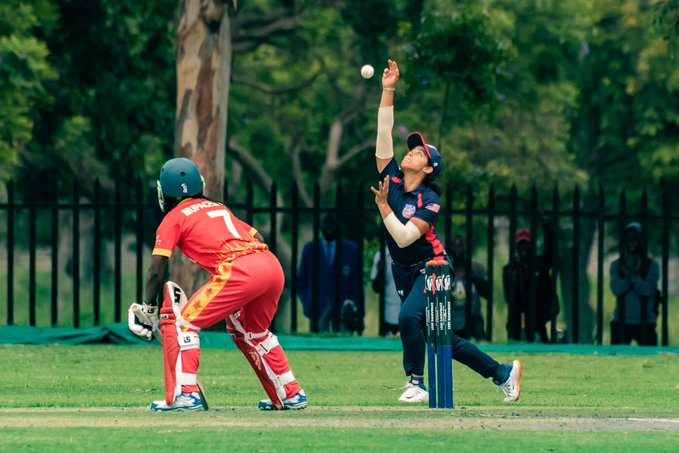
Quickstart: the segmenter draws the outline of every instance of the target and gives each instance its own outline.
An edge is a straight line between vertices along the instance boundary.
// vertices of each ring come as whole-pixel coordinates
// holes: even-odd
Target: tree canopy
[[[673,51],[678,9],[675,1],[609,0],[601,1],[577,0],[518,2],[508,0],[334,1],[245,0],[231,13],[233,47],[225,173],[233,189],[246,175],[287,188],[297,185],[308,203],[314,182],[330,193],[335,182],[374,179],[373,148],[380,73],[389,57],[398,60],[403,69],[403,88],[397,93],[395,140],[398,158],[404,150],[399,139],[411,130],[421,130],[442,149],[445,161],[444,182],[471,183],[480,189],[490,185],[527,189],[533,183],[548,189],[552,184],[619,187],[621,179],[632,190],[664,180],[679,185],[678,105],[679,68]],[[36,181],[62,187],[72,178],[131,181],[136,178],[153,180],[161,162],[174,154],[176,103],[176,26],[178,1],[90,0],[6,0],[0,7],[0,180],[16,179],[25,196],[40,197],[48,193],[31,193]],[[366,63],[374,65],[378,75],[367,81],[360,77],[359,68]]]

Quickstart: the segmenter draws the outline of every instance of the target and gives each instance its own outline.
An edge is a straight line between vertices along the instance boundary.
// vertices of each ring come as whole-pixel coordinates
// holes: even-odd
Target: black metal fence
[[[116,186],[105,192],[97,180],[85,193],[77,182],[73,184],[69,199],[46,201],[19,200],[11,181],[6,187],[7,200],[0,202],[0,214],[7,222],[0,222],[0,233],[6,235],[4,265],[0,264],[0,287],[5,286],[4,323],[11,325],[81,326],[83,319],[92,325],[122,321],[131,298],[142,300],[146,256],[153,244],[155,229],[161,217],[153,193],[139,182],[133,187]],[[567,326],[567,334],[563,341],[572,343],[591,342],[603,344],[606,282],[605,259],[615,254],[624,225],[632,219],[643,223],[650,249],[659,260],[661,271],[659,333],[661,345],[669,345],[668,274],[672,232],[679,218],[671,212],[669,194],[663,185],[653,196],[655,210],[649,208],[649,196],[644,190],[631,204],[625,191],[621,191],[615,203],[607,202],[604,190],[583,195],[579,188],[563,193],[556,188],[545,197],[534,187],[528,197],[520,198],[515,187],[507,194],[497,194],[492,187],[484,194],[476,193],[472,187],[456,188],[448,186],[443,194],[444,204],[438,229],[447,245],[454,234],[463,234],[474,254],[484,256],[489,281],[494,282],[500,251],[508,259],[515,254],[514,233],[520,226],[538,233],[540,222],[548,222],[556,233],[544,248],[549,247],[558,263],[551,276],[553,290],[560,293],[563,323]],[[315,186],[312,206],[303,206],[295,187],[282,194],[287,202],[279,206],[279,191],[275,182],[266,194],[257,193],[248,180],[242,200],[233,203],[225,192],[224,199],[236,215],[265,232],[270,249],[280,257],[287,274],[286,292],[290,300],[290,332],[297,332],[298,306],[295,284],[302,235],[318,242],[321,218],[325,213],[334,212],[343,222],[343,234],[358,244],[360,257],[384,247],[382,226],[371,197],[366,201],[367,184],[358,184],[350,190],[337,186],[331,206],[322,205],[319,187]],[[491,290],[486,305],[485,319],[487,340],[492,341],[497,291]],[[527,330],[533,331],[538,296],[532,285]],[[591,337],[582,334],[583,317],[594,328]],[[597,257],[591,261],[596,270],[590,273],[584,267],[592,250]],[[595,291],[583,293],[584,282],[592,276]],[[384,291],[379,306],[379,333],[383,323]],[[551,319],[551,341],[557,341],[556,319]],[[530,254],[534,266],[538,241],[533,241]],[[318,331],[318,317],[312,316],[310,331]],[[466,315],[469,320],[471,302],[468,297]],[[322,290],[316,282],[313,294]]]

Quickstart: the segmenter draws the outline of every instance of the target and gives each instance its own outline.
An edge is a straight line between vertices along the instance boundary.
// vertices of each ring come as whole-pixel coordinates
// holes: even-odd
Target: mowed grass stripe
[[[664,416],[673,410],[679,412],[679,356],[672,354],[649,356],[590,356],[559,354],[496,354],[495,359],[508,362],[514,358],[522,360],[524,369],[523,392],[518,404],[506,405],[494,385],[458,362],[454,362],[455,402],[457,408],[494,407],[506,412],[527,410],[531,407],[542,407],[545,411],[589,408],[598,412],[591,415],[619,415]],[[147,407],[151,401],[164,398],[162,349],[148,347],[95,345],[91,346],[4,346],[0,347],[0,359],[6,365],[0,368],[0,380],[3,384],[3,397],[0,401],[0,409],[16,407]],[[289,351],[288,355],[293,371],[309,396],[311,407],[382,407],[405,408],[397,401],[405,382],[399,352],[355,352]],[[256,407],[258,401],[266,396],[253,372],[239,351],[206,350],[202,352],[200,376],[205,384],[208,398],[214,407]]]
[[[372,429],[407,429],[417,423],[429,429],[467,429],[515,431],[629,432],[662,431],[679,433],[679,419],[560,416],[552,417],[519,415],[501,416],[486,414],[458,412],[429,413],[426,417],[416,412],[405,410],[376,410],[372,411],[344,410],[327,411],[323,408],[315,407],[303,412],[265,413],[250,409],[234,408],[221,408],[205,413],[149,414],[146,410],[134,409],[20,409],[4,410],[0,412],[0,429],[33,428],[103,428],[136,429],[142,424],[147,428],[183,428],[188,423],[197,425],[202,429],[213,427],[254,428],[265,426],[269,429],[280,428],[303,428],[316,429],[323,428],[364,429],[368,426]]]

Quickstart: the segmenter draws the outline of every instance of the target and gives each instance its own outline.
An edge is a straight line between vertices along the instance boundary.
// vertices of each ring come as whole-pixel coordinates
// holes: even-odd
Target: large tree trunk
[[[180,0],[178,12],[177,51],[177,99],[175,155],[179,157],[187,157],[196,163],[205,179],[205,195],[216,200],[222,200],[225,168],[225,146],[232,51],[230,19],[228,15],[230,0]],[[199,275],[196,265],[178,253],[172,261],[171,279],[182,286],[188,294],[193,293],[206,280],[206,275]]]

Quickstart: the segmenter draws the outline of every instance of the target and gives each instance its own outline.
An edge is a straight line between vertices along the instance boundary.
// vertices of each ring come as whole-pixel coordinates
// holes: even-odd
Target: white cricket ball
[[[371,65],[367,64],[361,68],[361,73],[362,77],[366,79],[370,79],[374,74],[374,69]]]

